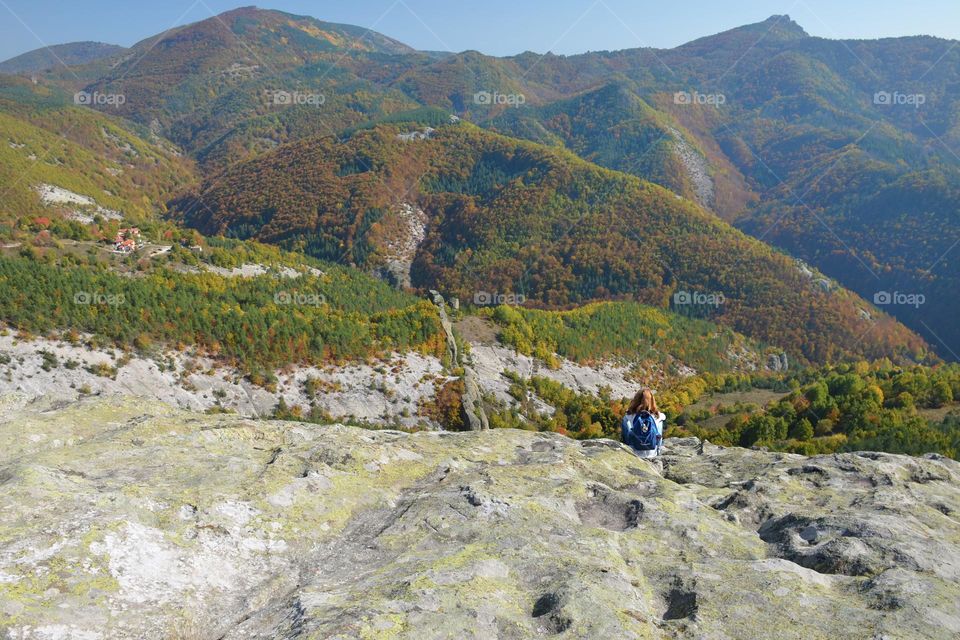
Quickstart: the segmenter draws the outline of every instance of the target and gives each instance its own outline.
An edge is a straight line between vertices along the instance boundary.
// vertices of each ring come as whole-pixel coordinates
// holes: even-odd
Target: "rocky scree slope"
[[[557,435],[505,430],[463,434],[378,432],[185,413],[158,403],[131,399],[91,400],[59,406],[6,395],[0,402],[0,627],[10,638],[605,638],[955,638],[960,631],[960,465],[952,460],[865,453],[812,458],[704,445],[695,440],[667,440],[667,454],[656,462],[640,460],[614,441],[577,442]]]

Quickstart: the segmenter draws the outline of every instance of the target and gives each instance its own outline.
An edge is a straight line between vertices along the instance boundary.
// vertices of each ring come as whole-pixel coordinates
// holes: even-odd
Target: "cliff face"
[[[694,440],[667,440],[667,455],[655,462],[640,460],[612,441],[577,442],[555,435],[510,431],[403,434],[191,414],[135,400],[91,400],[56,408],[7,398],[0,403],[0,630],[15,639],[198,638],[820,638],[956,638],[960,629],[960,464],[945,459],[857,453],[815,458],[698,445]]]

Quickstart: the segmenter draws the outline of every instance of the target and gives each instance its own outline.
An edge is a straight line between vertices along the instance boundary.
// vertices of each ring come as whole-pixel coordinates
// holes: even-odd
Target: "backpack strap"
[[[657,454],[660,455],[662,448],[662,444],[665,432],[666,422],[666,416],[662,420],[658,421],[658,425],[659,433],[657,439]]]
[[[633,426],[633,419],[630,414],[626,414],[621,421],[621,441],[629,446],[631,442],[631,433]]]

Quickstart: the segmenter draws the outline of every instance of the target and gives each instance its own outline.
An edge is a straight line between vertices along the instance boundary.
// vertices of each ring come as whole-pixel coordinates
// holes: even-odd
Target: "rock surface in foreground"
[[[200,638],[823,638],[957,638],[960,628],[960,464],[942,458],[918,459],[882,454],[851,454],[814,458],[704,446],[693,440],[668,440],[668,455],[651,464],[609,441],[577,442],[555,435],[510,431],[457,434],[377,432],[189,414],[158,404],[120,399],[47,407],[0,399],[0,630],[13,639]]]

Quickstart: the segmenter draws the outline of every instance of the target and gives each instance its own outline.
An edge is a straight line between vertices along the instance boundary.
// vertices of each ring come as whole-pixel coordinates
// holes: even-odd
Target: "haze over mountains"
[[[203,232],[259,239],[371,270],[383,269],[407,229],[398,219],[408,204],[426,212],[425,239],[410,258],[413,288],[443,287],[466,298],[484,280],[500,289],[523,292],[531,305],[565,306],[625,297],[663,306],[684,289],[725,296],[728,306],[696,311],[762,340],[774,340],[801,358],[822,362],[849,355],[922,354],[922,341],[883,315],[895,316],[945,359],[960,348],[960,330],[955,323],[958,264],[953,248],[960,240],[955,193],[959,182],[955,88],[960,54],[948,41],[925,37],[849,42],[812,38],[785,15],[664,50],[639,49],[568,56],[527,54],[501,59],[474,52],[427,54],[365,29],[248,7],[166,32],[105,58],[40,73],[35,85],[7,78],[2,92],[6,115],[58,134],[59,117],[43,117],[44,109],[73,114],[74,92],[111,122],[161,147],[169,139],[194,161],[191,180],[163,184],[154,200]],[[728,223],[822,271],[823,277],[739,236]],[[418,131],[427,139],[401,144],[395,136]],[[619,172],[606,174],[579,159]],[[657,190],[623,173],[663,187]]]
[[[0,63],[0,73],[23,73],[38,72],[55,68],[64,65],[70,66],[86,64],[113,57],[118,56],[124,52],[126,48],[116,45],[85,41],[40,48],[20,55]]]

